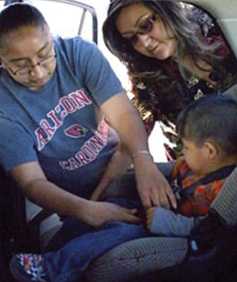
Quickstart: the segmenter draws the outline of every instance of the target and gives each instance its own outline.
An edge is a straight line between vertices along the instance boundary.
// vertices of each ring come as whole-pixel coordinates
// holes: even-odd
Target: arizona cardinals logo
[[[84,137],[87,131],[88,131],[87,129],[83,127],[78,124],[74,124],[72,125],[66,129],[64,131],[65,135],[66,135],[72,138],[79,138]]]

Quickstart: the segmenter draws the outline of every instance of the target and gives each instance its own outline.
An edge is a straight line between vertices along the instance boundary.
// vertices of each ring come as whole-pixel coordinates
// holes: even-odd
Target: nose
[[[30,71],[31,78],[32,77],[36,79],[40,79],[44,77],[44,70],[40,64],[38,63],[34,64],[34,65],[32,64]]]
[[[138,39],[138,42],[142,47],[147,48],[149,45],[151,40],[148,34],[139,34],[137,35]]]

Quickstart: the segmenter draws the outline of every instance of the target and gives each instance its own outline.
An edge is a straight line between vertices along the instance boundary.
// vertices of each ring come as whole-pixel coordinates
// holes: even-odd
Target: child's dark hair
[[[237,154],[237,103],[231,98],[226,96],[220,95],[216,95],[214,96],[204,97],[192,103],[179,114],[176,125],[177,131],[180,137],[191,141],[200,146],[206,141],[210,140],[217,144],[221,149],[225,155]]]
[[[3,37],[9,33],[18,29],[24,26],[35,26],[44,28],[43,27],[48,24],[47,23],[45,19],[39,10],[33,6],[25,3],[14,3],[5,7],[0,13],[0,46],[4,48],[4,42]]]

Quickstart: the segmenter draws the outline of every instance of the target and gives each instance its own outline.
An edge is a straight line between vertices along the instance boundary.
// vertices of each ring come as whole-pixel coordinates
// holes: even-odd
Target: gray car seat
[[[182,266],[183,261],[186,257],[188,249],[188,240],[184,238],[166,238],[150,237],[127,242],[111,250],[95,260],[89,267],[85,273],[85,281],[92,282],[108,282],[133,281],[149,281],[147,275],[152,278],[150,273],[154,273],[154,277],[159,278],[161,274],[160,270],[164,270],[168,269],[170,274],[172,269],[177,269],[175,265]],[[29,251],[38,252],[39,242],[36,235],[39,229],[31,226],[26,221],[26,216],[23,208],[25,203],[18,187],[5,175],[1,171],[1,195],[2,197],[1,214],[4,214],[0,222],[2,227],[0,233],[5,245],[0,251],[0,260],[3,259],[1,266],[5,266],[5,270],[1,272],[1,277],[1,281],[11,281],[2,277],[8,275],[8,270],[6,267],[10,255],[15,252]],[[212,209],[218,213],[225,224],[225,226],[237,226],[237,191],[236,187],[237,179],[237,169],[227,178],[223,189],[212,205]],[[237,262],[237,251],[236,240],[237,232],[233,240],[223,233],[217,232],[214,229],[207,234],[213,234],[215,239],[215,235],[218,233],[220,238],[227,242],[229,250],[227,256],[221,256],[221,264],[227,266],[232,262],[232,255],[236,258],[233,261]],[[224,262],[226,257],[231,259],[228,263]],[[234,272],[237,268],[237,265],[234,265]],[[220,281],[223,282],[227,282],[228,279]]]
[[[178,275],[186,269],[188,282],[193,281],[223,282],[232,281],[237,281],[237,243],[236,239],[237,233],[237,191],[236,187],[237,181],[237,169],[235,169],[232,174],[228,177],[222,191],[212,205],[211,210],[217,215],[218,221],[212,226],[207,222],[206,226],[198,231],[199,238],[201,235],[201,243],[210,245],[204,253],[197,254],[194,265],[185,260],[187,255],[188,247],[188,239],[182,238],[159,238],[159,237],[140,239],[125,243],[115,248],[101,257],[95,260],[90,266],[86,273],[86,278],[92,282],[100,282],[111,281],[115,282],[128,281],[149,281],[147,277],[153,278],[148,273],[154,273],[153,281],[172,281],[168,274],[175,269],[173,277],[174,281],[184,282],[183,275],[180,281]],[[200,271],[200,276],[196,278],[196,274],[192,276],[191,267],[197,267]],[[163,276],[163,280],[159,280],[159,275],[166,269],[170,270]],[[212,275],[208,276],[211,268]],[[142,276],[145,280],[139,280]],[[206,239],[203,243],[202,238]],[[206,264],[207,268],[203,269]],[[179,265],[184,260],[183,264]]]

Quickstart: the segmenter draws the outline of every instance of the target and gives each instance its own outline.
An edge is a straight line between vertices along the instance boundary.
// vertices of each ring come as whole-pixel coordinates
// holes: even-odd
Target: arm
[[[109,122],[116,130],[120,137],[121,141],[126,147],[133,161],[136,175],[137,185],[138,192],[141,198],[144,207],[158,206],[160,205],[168,207],[170,202],[174,208],[176,206],[176,201],[172,191],[168,183],[163,175],[157,168],[149,154],[143,154],[144,151],[148,151],[147,136],[142,122],[137,112],[130,102],[127,96],[123,93],[112,97],[102,104],[101,108]]]
[[[110,203],[89,201],[68,192],[64,190],[47,180],[38,162],[30,162],[18,166],[11,171],[11,174],[23,190],[24,194],[30,199],[41,206],[49,210],[52,210],[60,214],[75,217],[84,222],[95,227],[102,225],[109,221],[118,220],[136,223],[139,219],[134,214],[137,210],[129,210]]]
[[[127,96],[122,90],[121,84],[113,72],[107,61],[95,46],[90,45],[84,48],[84,53],[78,52],[78,57],[82,58],[79,62],[78,74],[82,75],[83,74],[85,82],[97,105],[99,105],[110,125],[118,132],[121,142],[126,148],[133,160],[136,176],[138,192],[145,207],[149,207],[155,205],[163,205],[168,207],[170,202],[175,207],[176,203],[175,198],[166,180],[157,168],[149,154],[141,154],[141,151],[148,151],[147,138],[144,126],[137,112],[130,102]],[[90,68],[92,64],[94,68]],[[83,70],[82,74],[79,73]]]
[[[100,182],[93,193],[90,199],[95,201],[98,200],[103,197],[103,195],[106,190],[111,182],[120,176],[124,174],[131,163],[131,159],[127,151],[124,147],[124,146],[120,145],[117,150],[114,154]]]
[[[162,208],[152,208],[147,211],[147,226],[151,233],[152,233],[156,234],[160,236],[175,237],[187,237],[190,235],[191,231],[196,224],[198,223],[200,218],[188,217],[178,214],[174,213],[173,211]]]

